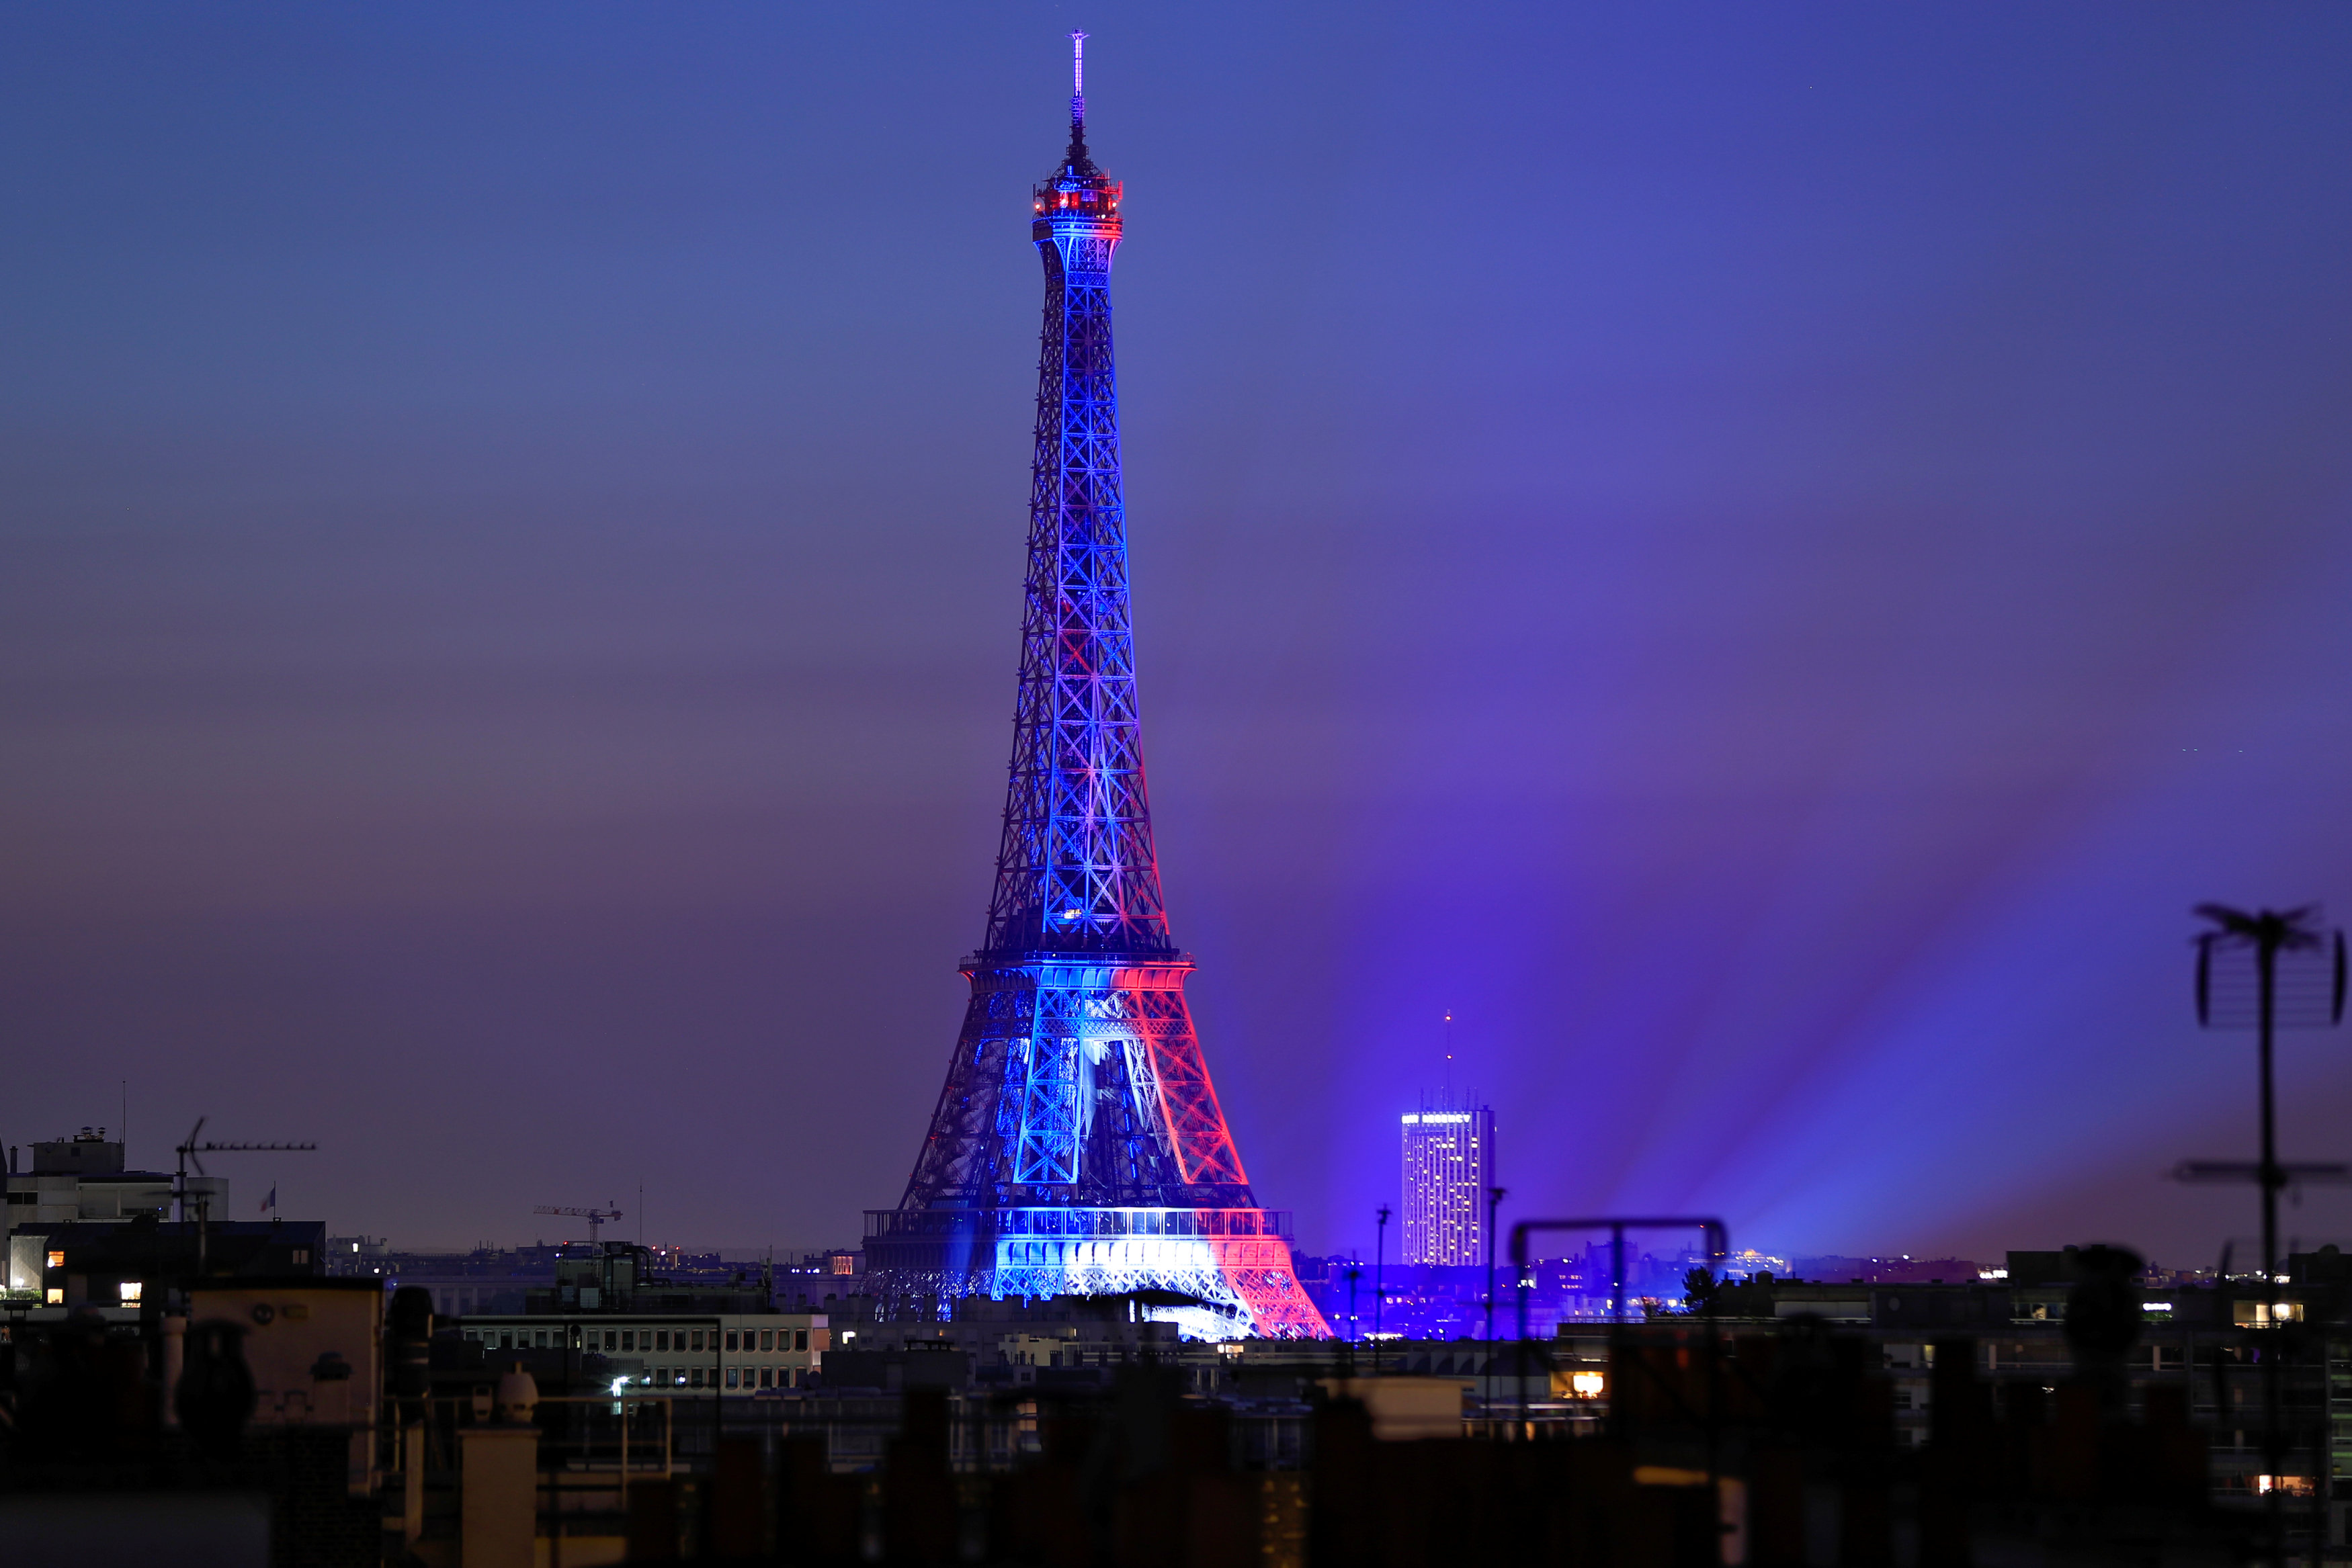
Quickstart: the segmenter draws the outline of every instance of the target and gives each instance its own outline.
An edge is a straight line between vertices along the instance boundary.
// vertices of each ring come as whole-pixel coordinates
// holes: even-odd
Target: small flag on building
[[[260,1212],[267,1214],[272,1211],[277,1206],[278,1198],[274,1183],[260,1205]]]

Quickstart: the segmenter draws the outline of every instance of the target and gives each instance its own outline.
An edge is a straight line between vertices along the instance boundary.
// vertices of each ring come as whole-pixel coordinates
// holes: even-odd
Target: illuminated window
[[[65,1253],[61,1250],[49,1250],[47,1255],[47,1268],[58,1269],[65,1267]]]
[[[45,1291],[45,1304],[61,1306],[64,1302],[64,1292],[62,1288],[50,1287]]]
[[[134,1306],[141,1303],[142,1291],[142,1282],[135,1281],[125,1281],[120,1284],[120,1300],[124,1306]]]
[[[2269,1327],[2280,1322],[2302,1321],[2304,1316],[2303,1303],[2293,1301],[2263,1302],[2243,1301],[2233,1303],[2233,1318],[2239,1327]]]

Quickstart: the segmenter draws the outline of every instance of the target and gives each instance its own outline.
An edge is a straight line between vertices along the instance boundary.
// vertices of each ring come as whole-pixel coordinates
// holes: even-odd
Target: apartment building
[[[467,1317],[455,1325],[467,1342],[482,1343],[489,1356],[501,1350],[565,1351],[577,1355],[583,1375],[607,1371],[615,1388],[745,1396],[808,1386],[831,1343],[827,1315],[809,1312],[757,1312],[681,1315],[580,1314],[557,1312]]]

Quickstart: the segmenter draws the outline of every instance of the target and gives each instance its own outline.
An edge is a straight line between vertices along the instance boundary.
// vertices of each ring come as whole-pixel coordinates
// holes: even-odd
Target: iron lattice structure
[[[899,1310],[935,1311],[949,1297],[1155,1293],[1147,1309],[1196,1334],[1322,1335],[1328,1331],[1294,1277],[1283,1215],[1256,1206],[1200,1050],[1182,989],[1192,963],[1170,939],[1150,820],[1136,689],[1109,292],[1122,188],[1097,170],[1086,150],[1082,76],[1064,163],[1034,193],[1033,233],[1046,274],[1022,648],[1007,801],[984,941],[961,967],[973,989],[943,1091],[899,1207],[868,1213],[866,1248],[873,1289]]]

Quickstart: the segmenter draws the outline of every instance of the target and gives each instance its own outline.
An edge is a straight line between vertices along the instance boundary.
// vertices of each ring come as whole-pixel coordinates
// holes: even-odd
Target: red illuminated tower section
[[[1014,738],[1002,835],[984,941],[961,967],[973,989],[943,1090],[900,1206],[867,1214],[869,1287],[900,1311],[940,1311],[951,1297],[1148,1294],[1145,1309],[1196,1335],[1320,1335],[1328,1332],[1295,1279],[1283,1215],[1256,1205],[1199,1047],[1182,989],[1192,963],[1170,939],[1150,826],[1136,689],[1109,291],[1122,190],[1092,163],[1085,141],[1082,53],[1076,55],[1069,148],[1055,174],[1034,190],[1032,232],[1046,277]]]

